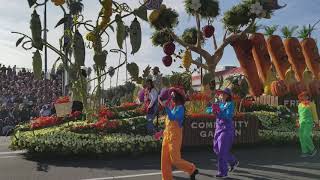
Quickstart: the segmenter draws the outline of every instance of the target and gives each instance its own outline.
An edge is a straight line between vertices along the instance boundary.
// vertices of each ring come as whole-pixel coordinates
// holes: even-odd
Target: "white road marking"
[[[18,151],[14,151],[4,152],[0,152],[0,155],[4,155],[17,154],[22,154],[28,152],[25,150],[22,150]]]
[[[119,179],[130,178],[139,177],[150,176],[161,175],[161,172],[157,172],[159,173],[152,173],[140,174],[130,175],[122,176],[106,177],[99,178],[85,179],[80,179],[83,180],[104,180]],[[174,171],[171,173],[176,174],[181,173],[184,171]]]
[[[20,156],[0,156],[0,159],[15,158]]]

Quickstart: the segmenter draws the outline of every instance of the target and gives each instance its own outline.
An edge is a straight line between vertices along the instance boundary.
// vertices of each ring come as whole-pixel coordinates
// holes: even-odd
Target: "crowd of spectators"
[[[33,72],[29,71],[24,68],[18,70],[15,65],[13,67],[2,65],[0,63],[0,135],[5,135],[16,125],[22,122],[28,121],[34,117],[38,117],[41,114],[51,114],[50,109],[52,109],[53,103],[58,97],[62,95],[62,80],[61,75],[57,74],[51,74],[49,78],[44,78],[44,72],[41,80],[35,79]]]

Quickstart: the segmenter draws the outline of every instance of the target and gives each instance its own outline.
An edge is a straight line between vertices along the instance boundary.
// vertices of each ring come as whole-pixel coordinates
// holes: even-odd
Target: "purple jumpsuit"
[[[217,156],[218,164],[218,175],[227,176],[228,172],[228,163],[230,166],[234,166],[237,162],[236,158],[230,153],[231,148],[233,143],[235,132],[233,121],[234,110],[235,106],[233,102],[231,101],[232,102],[219,103],[219,106],[220,110],[217,114],[216,122],[216,126],[213,145],[213,149]]]

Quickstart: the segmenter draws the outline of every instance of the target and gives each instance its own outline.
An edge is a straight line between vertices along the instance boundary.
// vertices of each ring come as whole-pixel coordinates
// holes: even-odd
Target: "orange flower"
[[[55,104],[61,104],[70,102],[70,100],[68,96],[63,96],[65,97],[61,97],[55,101]]]

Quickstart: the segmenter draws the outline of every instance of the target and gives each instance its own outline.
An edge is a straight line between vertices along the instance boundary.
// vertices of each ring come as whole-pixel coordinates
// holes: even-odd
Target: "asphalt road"
[[[7,140],[0,139],[0,180],[103,180],[116,179],[139,180],[160,180],[160,159],[159,155],[148,155],[144,157],[132,158],[96,159],[91,158],[63,157],[55,157],[51,156],[43,157],[31,157],[21,152],[10,152],[7,147]],[[298,147],[256,147],[252,148],[236,148],[234,154],[240,159],[240,166],[234,173],[230,174],[229,179],[241,180],[244,179],[262,179],[289,180],[320,180],[320,155],[310,158],[300,158]],[[197,151],[183,153],[183,157],[187,160],[194,162],[200,170],[199,180],[209,180],[213,179],[216,172],[216,158],[214,154],[206,149],[200,149]],[[175,169],[174,174],[176,180],[187,180],[189,176]]]

